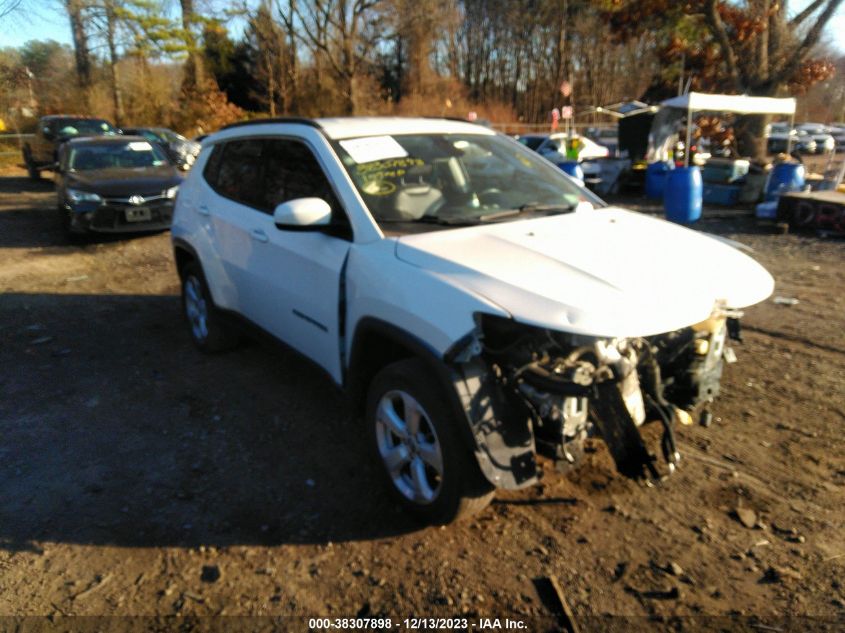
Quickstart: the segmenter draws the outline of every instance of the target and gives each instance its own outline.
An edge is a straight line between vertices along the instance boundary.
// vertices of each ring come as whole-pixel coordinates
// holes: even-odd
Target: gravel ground
[[[19,169],[0,174],[0,616],[53,616],[44,622],[66,622],[69,615],[126,616],[285,616],[292,628],[306,628],[308,616],[356,617],[462,616],[480,628],[482,618],[519,618],[537,631],[565,627],[545,579],[556,578],[580,629],[668,629],[829,630],[845,628],[845,444],[845,242],[769,232],[742,214],[707,214],[699,228],[744,241],[777,279],[776,295],[799,299],[795,306],[769,301],[746,311],[745,343],[736,349],[740,361],[727,369],[712,428],[682,427],[678,433],[684,459],[677,474],[651,489],[620,478],[600,443],[579,473],[565,477],[547,468],[540,486],[501,495],[480,517],[446,528],[419,528],[387,501],[372,465],[366,460],[361,423],[351,417],[343,396],[318,372],[287,352],[252,343],[223,356],[202,356],[193,349],[179,314],[178,285],[167,233],[74,246],[66,243],[55,217],[52,184],[29,182]],[[0,618],[0,631],[15,628]]]

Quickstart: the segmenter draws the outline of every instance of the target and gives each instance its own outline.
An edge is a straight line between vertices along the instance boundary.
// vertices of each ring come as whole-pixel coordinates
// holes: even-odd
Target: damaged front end
[[[537,481],[537,453],[552,459],[563,472],[578,465],[588,436],[599,436],[605,441],[619,471],[628,477],[653,482],[673,471],[680,458],[673,429],[676,422],[691,424],[694,417],[709,418],[709,405],[718,394],[724,362],[733,362],[734,356],[727,344],[728,338],[739,339],[739,313],[718,307],[709,319],[694,326],[655,336],[621,339],[594,338],[530,326],[508,319],[487,315],[479,316],[477,329],[451,347],[444,360],[451,369],[455,387],[473,433],[477,459],[486,477],[500,488],[520,488]],[[639,429],[647,421],[656,421],[664,427],[660,447],[662,461],[648,450]]]

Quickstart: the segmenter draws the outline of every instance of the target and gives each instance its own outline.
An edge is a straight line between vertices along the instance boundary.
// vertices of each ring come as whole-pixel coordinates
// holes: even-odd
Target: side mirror
[[[318,230],[329,225],[331,218],[331,207],[326,201],[320,198],[313,197],[309,198],[300,198],[287,201],[277,206],[273,214],[274,222],[279,229],[286,230]]]
[[[53,133],[49,127],[46,126],[42,128],[42,134],[46,139],[51,140],[55,137]]]

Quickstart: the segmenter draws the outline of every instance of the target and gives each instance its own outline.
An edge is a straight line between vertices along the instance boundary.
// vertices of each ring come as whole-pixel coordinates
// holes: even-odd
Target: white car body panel
[[[491,135],[495,132],[473,124],[452,121],[367,118],[319,120],[325,132],[304,123],[268,123],[225,129],[205,139],[198,161],[179,192],[172,237],[187,240],[199,255],[215,305],[239,312],[324,367],[336,381],[343,382],[341,344],[348,362],[356,326],[366,317],[377,318],[411,334],[440,356],[476,326],[476,312],[513,318],[524,323],[596,337],[644,336],[676,330],[707,319],[718,300],[735,309],[761,301],[772,293],[773,279],[762,267],[740,251],[702,234],[664,221],[619,209],[592,210],[585,204],[571,214],[387,238],[377,226],[326,137],[346,138],[369,134],[447,132]],[[214,144],[227,138],[284,137],[299,139],[311,147],[347,212],[354,231],[353,243],[321,234],[278,231],[269,217],[216,194],[201,175]],[[340,274],[348,252],[345,268],[346,330],[341,342],[337,305],[340,294]],[[267,271],[297,269],[297,280],[271,275]],[[269,238],[267,243],[251,238],[252,229],[262,230]],[[287,244],[284,254],[269,255],[269,246]],[[292,316],[294,308],[308,318]]]
[[[339,305],[341,272],[351,245],[349,241],[334,238],[320,232],[301,232],[281,230],[275,226],[272,216],[259,213],[251,217],[249,239],[251,246],[244,271],[246,292],[241,297],[241,312],[270,334],[283,341],[324,368],[337,382],[341,382]],[[262,236],[259,240],[253,234]]]
[[[574,212],[566,215],[401,237],[397,249],[398,258],[448,278],[510,312],[516,320],[529,324],[584,335],[604,337],[646,336],[681,329],[709,318],[717,301],[738,309],[762,301],[771,294],[775,283],[767,271],[747,255],[703,234],[661,220],[619,209]]]
[[[181,186],[177,195],[171,232],[173,240],[184,239],[196,250],[202,264],[208,287],[215,305],[225,309],[236,310],[238,303],[238,290],[224,268],[223,261],[218,254],[218,245],[214,227],[214,219],[210,212],[209,202],[216,194],[201,176],[210,153],[205,146],[194,167]]]
[[[354,334],[362,319],[369,317],[384,321],[414,336],[441,357],[451,345],[475,328],[474,313],[484,313],[506,317],[510,316],[505,310],[468,289],[453,278],[397,260],[395,251],[397,243],[396,238],[388,238],[378,243],[354,248],[350,252],[347,267],[347,322],[346,359],[350,358]]]

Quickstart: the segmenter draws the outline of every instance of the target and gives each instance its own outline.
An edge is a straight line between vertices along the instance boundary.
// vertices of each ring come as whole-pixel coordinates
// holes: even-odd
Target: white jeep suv
[[[727,339],[739,338],[738,309],[765,299],[773,290],[773,278],[751,258],[717,238],[660,220],[606,205],[542,157],[508,137],[470,123],[437,119],[350,118],[261,120],[231,125],[204,140],[202,152],[178,194],[172,236],[190,334],[201,351],[216,352],[234,345],[244,326],[266,332],[320,366],[359,409],[389,489],[401,503],[428,521],[445,523],[485,507],[496,488],[522,488],[538,480],[538,453],[566,470],[578,464],[585,437],[602,437],[622,474],[654,480],[672,470],[679,457],[672,426],[709,416],[708,407],[718,392],[723,363],[734,358]],[[664,426],[659,452],[649,450],[638,429],[650,419]]]

